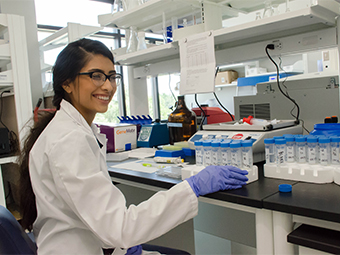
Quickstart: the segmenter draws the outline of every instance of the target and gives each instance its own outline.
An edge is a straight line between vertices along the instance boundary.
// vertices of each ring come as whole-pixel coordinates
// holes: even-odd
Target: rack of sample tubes
[[[244,140],[222,139],[208,139],[206,140],[199,140],[194,142],[195,147],[195,151],[196,165],[188,165],[182,169],[182,179],[188,178],[192,175],[196,174],[200,171],[205,167],[211,165],[230,165],[235,166],[243,170],[248,170],[248,183],[252,182],[258,179],[258,170],[257,166],[253,164],[253,140]]]
[[[293,135],[287,134],[282,136],[264,139],[266,162],[264,166],[264,176],[268,177],[284,179],[317,183],[330,183],[334,181],[335,183],[340,184],[340,169],[339,154],[340,136],[308,135]]]

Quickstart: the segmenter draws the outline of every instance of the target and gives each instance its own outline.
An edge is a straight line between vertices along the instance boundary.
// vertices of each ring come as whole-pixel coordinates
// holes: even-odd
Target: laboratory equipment
[[[162,123],[158,120],[157,119],[154,123],[142,125],[139,134],[137,141],[137,147],[152,147],[160,145],[168,144],[169,142],[169,133],[168,128],[166,123]]]
[[[188,141],[191,136],[195,133],[197,129],[197,125],[196,114],[188,109],[186,105],[184,100],[184,96],[178,96],[178,100],[177,102],[176,109],[169,115],[167,124],[169,129],[170,143],[174,145],[174,142],[184,141]]]
[[[207,141],[203,141],[203,164],[204,166],[208,166],[212,164],[211,153],[212,155],[211,146],[211,141],[209,140],[205,140]]]
[[[339,76],[338,72],[330,70],[326,72],[291,75],[286,79],[280,79],[280,81],[285,80],[285,85],[289,94],[298,104],[300,108],[300,119],[304,120],[305,128],[310,131],[313,130],[315,123],[323,123],[325,116],[340,116],[339,95],[339,89],[337,85],[339,82]],[[255,82],[257,91],[256,95],[238,96],[234,97],[235,120],[238,120],[251,115],[255,118],[270,120],[275,119],[285,120],[292,118],[291,112],[293,105],[281,93],[278,88],[276,80],[264,82],[263,81]],[[340,123],[333,123],[339,126],[338,130],[340,130]],[[333,102],[331,103],[320,103],[322,102]],[[288,131],[286,134],[293,134]]]
[[[234,141],[230,143],[231,159],[231,165],[236,167],[241,168],[243,167],[242,162],[242,155],[241,142],[239,141]]]
[[[205,119],[203,124],[211,124],[224,122],[228,122],[233,120],[229,114],[224,111],[220,108],[219,107],[215,107],[201,106],[202,110],[203,110],[205,115]],[[191,109],[194,111],[197,117],[198,116],[202,116],[203,114],[200,108],[196,107]]]
[[[271,124],[267,126],[258,126],[242,124],[235,124],[235,122],[231,122],[219,123],[207,125],[203,125],[203,129],[196,132],[189,140],[189,145],[194,149],[194,142],[201,139],[205,140],[210,139],[219,139],[242,140],[253,140],[253,155],[254,163],[260,162],[265,160],[265,153],[264,138],[271,138],[275,136],[280,136],[287,133],[292,134],[302,134],[302,125],[296,125],[293,120],[278,120],[276,124]]]
[[[252,145],[252,141],[246,140],[247,141],[242,141],[241,146],[242,144],[242,165],[243,165],[242,169],[249,170],[251,170],[253,167],[253,160]]]
[[[266,138],[265,140],[264,138],[265,150],[265,154],[266,164],[274,164],[276,163],[275,150],[275,140],[272,138]]]
[[[340,137],[334,136],[332,136],[331,139],[331,163],[334,165],[339,165],[340,147],[339,149],[340,143]]]
[[[306,137],[300,136],[302,137],[297,137],[295,138],[296,148],[296,161],[299,163],[306,163],[307,161],[307,150]]]
[[[195,153],[196,165],[203,165],[203,143],[200,139],[199,141],[195,141]]]
[[[275,146],[276,160],[276,164],[279,166],[285,165],[286,163],[286,140],[284,139],[275,139]]]

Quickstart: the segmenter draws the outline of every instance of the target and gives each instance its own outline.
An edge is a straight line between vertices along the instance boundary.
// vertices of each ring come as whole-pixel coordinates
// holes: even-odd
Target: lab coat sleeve
[[[114,247],[127,248],[152,240],[167,232],[176,226],[196,216],[198,211],[198,201],[189,184],[185,181],[178,184],[167,191],[161,191],[157,193],[149,199],[136,206],[132,205],[126,209],[126,202],[124,196],[117,187],[116,188],[100,169],[100,161],[99,150],[94,146],[99,146],[91,135],[87,135],[71,132],[57,143],[49,153],[50,165],[58,192],[71,211],[77,215],[85,225],[89,229],[102,241],[104,247]],[[70,145],[76,145],[76,148]]]

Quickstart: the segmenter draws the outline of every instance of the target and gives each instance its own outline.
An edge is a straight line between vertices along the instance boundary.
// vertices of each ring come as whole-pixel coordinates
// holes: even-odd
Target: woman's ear
[[[63,88],[66,92],[66,93],[70,94],[72,92],[71,89],[70,85],[68,81],[65,81],[62,86]]]

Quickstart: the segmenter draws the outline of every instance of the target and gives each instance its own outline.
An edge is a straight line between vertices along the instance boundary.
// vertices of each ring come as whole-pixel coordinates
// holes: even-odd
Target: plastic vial
[[[241,146],[242,144],[242,164],[244,169],[248,170],[252,170],[253,166],[253,153],[252,148],[253,142],[248,140],[246,141],[242,141]]]
[[[212,164],[211,155],[211,140],[207,140],[203,141],[203,164],[204,166],[208,166]]]
[[[310,164],[317,164],[318,162],[318,141],[317,137],[312,137],[314,136],[307,138],[307,162]]]
[[[339,160],[340,150],[340,137],[335,137],[335,136],[330,138],[331,140],[331,164],[335,165],[339,165],[340,164]]]
[[[285,165],[286,161],[286,139],[276,139],[275,142],[276,161],[276,163],[278,166],[283,165]]]
[[[330,138],[324,137],[325,138],[320,138],[318,139],[319,145],[319,163],[322,165],[329,165],[330,163]]]
[[[211,160],[212,158],[211,163],[213,165],[220,165],[221,158],[220,153],[220,141],[216,141],[218,140],[211,142]]]
[[[272,138],[266,138],[265,140],[264,138],[265,150],[266,164],[275,164],[276,161],[275,156],[275,149],[274,151],[275,145],[275,140]]]
[[[223,141],[220,143],[221,157],[221,165],[231,165],[231,154],[230,145],[231,141],[227,140],[228,141]]]
[[[242,155],[241,142],[239,141],[234,141],[230,143],[231,157],[231,165],[236,166],[234,167],[242,168]]]
[[[289,135],[285,136],[286,142],[286,147],[287,159],[287,163],[291,163],[295,162],[295,155],[296,149],[295,140],[294,136],[287,136]]]
[[[296,161],[299,163],[306,163],[307,161],[307,150],[306,137],[302,136],[295,138],[296,148]]]
[[[195,146],[195,153],[196,165],[203,165],[203,142],[200,140],[194,142]]]

